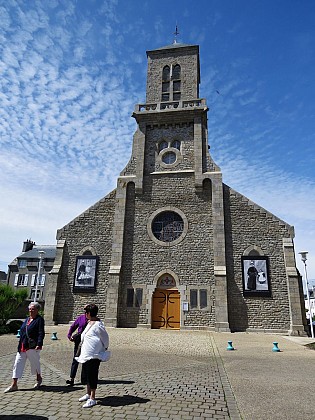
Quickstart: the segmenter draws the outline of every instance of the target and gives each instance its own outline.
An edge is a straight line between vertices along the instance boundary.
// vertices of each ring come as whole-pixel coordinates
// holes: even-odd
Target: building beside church
[[[43,304],[44,304],[46,296],[46,279],[54,265],[56,250],[56,245],[36,245],[34,241],[28,240],[23,242],[22,251],[8,266],[7,284],[16,289],[22,288],[26,288],[28,292],[27,300],[19,312],[23,318],[27,312],[27,307],[30,302],[34,300],[36,294],[36,300]],[[42,261],[40,275],[38,279],[38,269],[40,258],[40,254],[42,254]]]
[[[118,177],[116,189],[58,231],[55,264],[49,275],[46,293],[45,312],[46,322],[66,323],[82,311],[84,304],[91,301],[99,305],[101,315],[107,326],[181,329],[186,328],[202,328],[219,331],[265,331],[304,335],[305,316],[303,294],[300,276],[296,267],[293,242],[294,228],[223,183],[221,170],[209,154],[206,100],[199,98],[200,68],[198,45],[174,44],[147,52],[148,64],[145,103],[136,105],[133,114],[137,124],[130,161]]]

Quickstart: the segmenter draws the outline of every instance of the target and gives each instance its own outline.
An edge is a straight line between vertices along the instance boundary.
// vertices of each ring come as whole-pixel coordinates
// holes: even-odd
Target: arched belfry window
[[[162,76],[162,102],[173,100],[173,101],[177,101],[181,99],[181,68],[179,64],[176,64],[171,67],[167,65],[163,67]],[[172,97],[171,95],[172,92]]]
[[[172,76],[173,80],[180,79],[181,77],[181,69],[180,65],[177,64],[173,67],[173,71]]]
[[[168,81],[170,81],[170,68],[169,66],[165,66],[163,69],[163,71],[162,78],[163,82]]]
[[[162,101],[169,101],[170,99],[170,68],[169,66],[165,66],[163,69],[162,78]]]
[[[173,100],[180,100],[181,98],[181,69],[180,65],[176,64],[172,69],[173,90]]]

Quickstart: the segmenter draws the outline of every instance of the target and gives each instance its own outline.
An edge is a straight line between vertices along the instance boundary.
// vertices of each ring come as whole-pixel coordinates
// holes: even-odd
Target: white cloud
[[[94,9],[82,14],[77,11],[78,3],[49,0],[49,2],[35,2],[33,7],[21,1],[0,6],[0,84],[0,168],[1,174],[0,195],[5,198],[0,207],[0,226],[1,238],[6,238],[0,249],[0,259],[9,262],[20,252],[23,241],[30,237],[38,243],[54,243],[56,231],[115,187],[116,178],[129,159],[135,123],[130,116],[135,105],[145,94],[145,47],[163,46],[172,41],[172,34],[167,38],[165,34],[165,23],[160,15],[150,16],[151,34],[146,25],[144,14],[132,20],[117,13],[120,4],[117,0],[92,3]],[[289,90],[270,99],[270,89],[265,80],[246,76],[253,59],[244,54],[230,60],[226,57],[224,66],[216,64],[212,38],[211,49],[201,48],[202,72],[202,96],[209,99],[209,138],[214,159],[222,168],[225,182],[289,223],[295,225],[297,250],[308,249],[310,275],[315,278],[315,223],[313,214],[315,193],[314,183],[293,171],[296,164],[281,165],[277,160],[281,154],[294,158],[297,148],[287,147],[286,138],[290,133],[290,127],[307,116],[309,121],[312,110],[305,110],[305,104]],[[180,37],[182,42],[201,43],[211,34],[211,27],[200,29],[199,20],[188,28],[179,29],[188,36]],[[225,21],[225,15],[215,10],[207,19],[218,29]],[[300,139],[311,163],[313,152],[313,137]],[[241,29],[237,23],[232,30],[234,34]],[[149,2],[142,7],[149,13]]]

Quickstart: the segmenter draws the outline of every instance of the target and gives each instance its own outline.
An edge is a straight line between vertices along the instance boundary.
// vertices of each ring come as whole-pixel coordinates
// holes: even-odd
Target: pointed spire
[[[179,34],[178,26],[176,22],[175,30],[174,35],[173,45],[174,44],[178,43],[177,42],[177,37]]]

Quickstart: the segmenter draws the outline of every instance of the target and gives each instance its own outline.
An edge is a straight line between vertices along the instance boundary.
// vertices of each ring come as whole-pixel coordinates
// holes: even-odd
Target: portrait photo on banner
[[[268,257],[264,256],[242,256],[242,267],[243,289],[243,294],[250,296],[271,296],[270,282],[269,269],[269,264]]]
[[[77,256],[76,261],[75,273],[73,287],[73,291],[95,291],[96,285],[97,268],[98,262],[98,256],[93,256],[88,255],[84,256]]]

